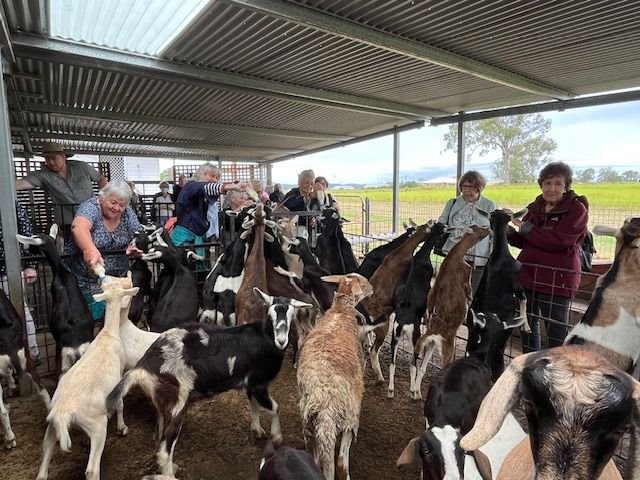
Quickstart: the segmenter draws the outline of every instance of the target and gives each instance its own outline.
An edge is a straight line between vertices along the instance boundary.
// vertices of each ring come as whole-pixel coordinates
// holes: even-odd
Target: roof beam
[[[322,141],[345,141],[354,138],[353,136],[338,135],[270,128],[266,128],[243,125],[187,120],[166,117],[120,112],[79,108],[38,103],[25,103],[24,107],[27,111],[88,120],[126,122],[134,122],[166,126],[185,127],[208,130],[221,130],[232,131],[277,137],[310,139]]]
[[[244,146],[238,145],[220,145],[187,141],[165,141],[145,139],[127,138],[122,138],[106,136],[82,135],[65,133],[45,132],[38,131],[31,129],[30,134],[33,144],[40,145],[44,142],[44,139],[53,139],[75,141],[93,142],[125,145],[148,146],[154,146],[172,148],[180,148],[202,150],[208,151],[213,153],[226,152],[252,152],[259,156],[263,156],[269,154],[284,154],[299,153],[303,150],[291,149],[282,149],[267,147]]]
[[[573,93],[479,61],[435,47],[378,30],[307,7],[280,0],[220,0],[228,3],[235,4],[244,8],[344,38],[363,43],[391,52],[475,76],[489,81],[534,94],[557,99],[568,99],[574,97]]]
[[[239,74],[215,70],[96,47],[69,42],[42,38],[22,34],[13,36],[14,49],[17,55],[47,62],[55,62],[105,70],[111,70],[130,75],[137,75],[174,83],[180,82],[204,88],[234,90],[257,95],[281,98],[292,101],[367,113],[415,120],[440,115],[446,112],[395,102],[335,92],[282,82],[267,80]]]
[[[0,46],[2,46],[4,52],[6,57],[12,64],[15,63],[15,56],[12,44],[8,26],[3,5],[0,4]]]

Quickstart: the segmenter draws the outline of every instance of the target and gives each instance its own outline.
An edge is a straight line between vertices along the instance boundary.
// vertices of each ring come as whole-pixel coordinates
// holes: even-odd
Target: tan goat
[[[632,372],[640,359],[640,297],[637,289],[640,284],[640,218],[628,218],[620,229],[598,226],[594,227],[594,233],[616,236],[616,252],[614,261],[608,272],[598,279],[590,304],[582,319],[571,331],[565,339],[565,344],[574,344],[583,345],[597,352],[615,365],[628,373]]]
[[[460,447],[466,451],[473,451],[483,446],[499,429],[505,417],[513,406],[522,399],[527,416],[533,462],[527,464],[526,457],[515,453],[503,463],[498,479],[513,480],[522,478],[540,480],[595,480],[599,478],[617,478],[613,472],[610,477],[602,477],[605,466],[610,460],[627,426],[633,425],[637,433],[640,422],[640,383],[592,351],[580,346],[562,346],[517,357],[498,380],[482,403],[473,429],[460,440]],[[640,480],[640,442],[634,437],[628,461],[629,480]],[[520,471],[528,464],[529,471]]]
[[[322,279],[339,284],[332,307],[326,312],[308,336],[299,355],[297,381],[300,398],[299,402],[305,442],[312,451],[317,464],[321,466],[327,480],[333,480],[335,469],[334,461],[337,436],[341,434],[341,440],[337,465],[339,479],[349,479],[349,452],[351,443],[358,430],[364,386],[361,350],[355,305],[362,299],[372,294],[373,290],[368,281],[359,274],[351,273],[343,276],[327,276]]]
[[[442,263],[434,284],[428,295],[427,304],[427,328],[416,344],[414,352],[414,360],[417,364],[417,357],[422,355],[422,361],[420,365],[416,365],[416,377],[411,379],[410,390],[414,399],[421,399],[421,383],[433,351],[437,348],[441,355],[443,367],[452,361],[454,356],[454,343],[457,330],[466,318],[468,309],[472,299],[471,284],[471,276],[472,268],[465,260],[465,254],[474,245],[489,234],[489,229],[480,227],[474,225],[468,228],[460,241],[451,249]]]
[[[362,301],[361,305],[366,312],[367,320],[361,331],[361,337],[373,330],[375,334],[375,340],[369,352],[372,367],[377,376],[379,381],[384,382],[384,377],[380,368],[379,355],[379,350],[385,339],[389,328],[389,318],[393,310],[395,291],[411,262],[414,252],[420,243],[425,239],[432,229],[427,223],[417,227],[413,235],[403,242],[402,245],[387,255],[382,263],[375,271],[369,280],[373,290],[373,294]]]

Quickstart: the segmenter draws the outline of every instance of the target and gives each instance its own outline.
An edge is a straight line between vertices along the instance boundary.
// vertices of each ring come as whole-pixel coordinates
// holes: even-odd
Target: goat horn
[[[166,248],[168,248],[168,244],[162,237],[160,233],[156,238],[158,243],[162,246]]]
[[[529,353],[517,357],[513,360],[507,369],[499,378],[481,404],[474,426],[460,441],[461,448],[466,451],[475,451],[485,444],[497,434],[507,414],[520,397],[518,389],[522,372],[526,364]]]

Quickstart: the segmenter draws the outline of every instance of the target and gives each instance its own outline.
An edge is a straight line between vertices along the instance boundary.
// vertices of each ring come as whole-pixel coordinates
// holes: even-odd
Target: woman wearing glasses
[[[458,185],[461,193],[458,197],[450,199],[445,206],[438,221],[452,227],[460,227],[452,229],[447,241],[442,248],[442,252],[446,255],[451,249],[464,235],[464,227],[475,225],[488,228],[490,225],[489,214],[497,208],[496,203],[492,200],[482,196],[482,192],[486,186],[487,181],[483,175],[476,171],[468,171],[462,175]],[[481,278],[483,270],[491,250],[491,243],[490,236],[487,236],[469,250],[465,258],[468,263],[473,266],[472,281],[472,291],[474,295]]]

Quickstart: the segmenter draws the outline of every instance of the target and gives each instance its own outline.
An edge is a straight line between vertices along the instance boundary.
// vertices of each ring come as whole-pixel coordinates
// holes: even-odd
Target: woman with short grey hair
[[[125,276],[129,268],[128,256],[116,252],[126,250],[126,254],[140,254],[139,249],[127,247],[135,235],[142,227],[135,213],[129,205],[132,197],[132,190],[126,181],[114,180],[101,189],[97,196],[89,199],[79,205],[71,226],[72,236],[64,251],[70,256],[66,259],[67,265],[77,278],[81,290],[95,320],[100,319],[104,314],[104,302],[95,302],[93,295],[100,292],[98,278],[94,272],[97,265],[103,265],[107,275],[118,276]]]
[[[321,204],[313,193],[314,192],[315,174],[313,170],[308,169],[300,172],[298,176],[298,187],[292,189],[286,194],[281,206],[286,208],[290,211],[298,212],[311,211],[321,211]],[[301,226],[307,226],[307,217],[300,217],[298,224]]]

